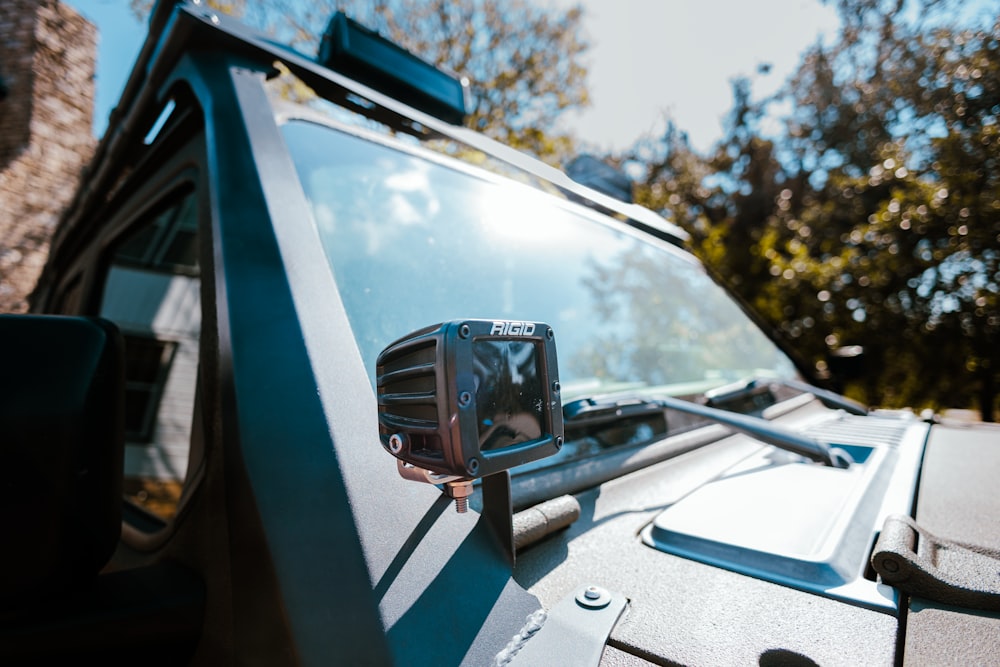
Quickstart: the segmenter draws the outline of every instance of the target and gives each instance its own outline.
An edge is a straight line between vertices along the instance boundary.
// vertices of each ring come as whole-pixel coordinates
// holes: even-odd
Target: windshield
[[[652,238],[637,234],[621,223],[522,185],[449,165],[305,121],[291,121],[282,126],[372,384],[377,355],[389,342],[426,325],[461,318],[545,321],[555,329],[564,402],[576,396],[619,390],[653,389],[673,395],[691,395],[743,378],[759,376],[795,377],[794,366],[687,253]]]

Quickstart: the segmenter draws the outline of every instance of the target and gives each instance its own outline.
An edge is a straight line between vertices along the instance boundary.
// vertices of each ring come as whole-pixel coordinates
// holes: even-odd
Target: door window
[[[188,468],[198,362],[201,325],[200,275],[198,265],[197,206],[194,191],[188,190],[172,197],[125,235],[113,248],[102,296],[100,315],[116,323],[126,338],[126,407],[125,495],[135,503],[162,518],[170,518],[176,511]]]

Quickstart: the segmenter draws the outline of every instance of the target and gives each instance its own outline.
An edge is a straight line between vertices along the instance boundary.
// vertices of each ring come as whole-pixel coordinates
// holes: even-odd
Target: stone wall
[[[21,312],[27,310],[27,299],[46,260],[49,240],[60,215],[77,188],[82,167],[89,161],[95,146],[92,130],[97,33],[95,27],[66,5],[54,0],[1,0],[0,5],[0,189],[0,312]]]

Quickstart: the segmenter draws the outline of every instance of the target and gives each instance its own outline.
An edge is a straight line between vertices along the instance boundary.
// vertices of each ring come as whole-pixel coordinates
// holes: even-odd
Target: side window
[[[197,209],[195,194],[188,189],[170,198],[113,246],[101,302],[100,315],[115,322],[124,334],[126,346],[126,412],[125,495],[135,503],[166,520],[175,514],[188,468],[198,364],[201,323],[200,277],[198,264]]]
[[[161,340],[153,337],[130,335],[125,335],[127,376],[126,381],[126,396],[125,433],[127,441],[135,443],[153,443],[160,400],[170,374],[171,366],[178,345],[176,341]]]

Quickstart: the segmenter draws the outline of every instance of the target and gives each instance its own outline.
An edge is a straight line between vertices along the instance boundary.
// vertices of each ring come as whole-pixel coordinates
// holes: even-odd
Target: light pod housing
[[[392,343],[378,356],[376,373],[380,443],[402,464],[433,473],[426,481],[437,481],[446,477],[473,480],[555,454],[563,443],[563,426],[554,335],[547,323],[464,319],[426,327]]]
[[[418,110],[455,125],[461,125],[466,117],[468,105],[469,85],[466,79],[437,67],[373,31],[347,17],[343,12],[337,12],[331,19],[322,37],[317,59],[320,64],[405,103]]]

